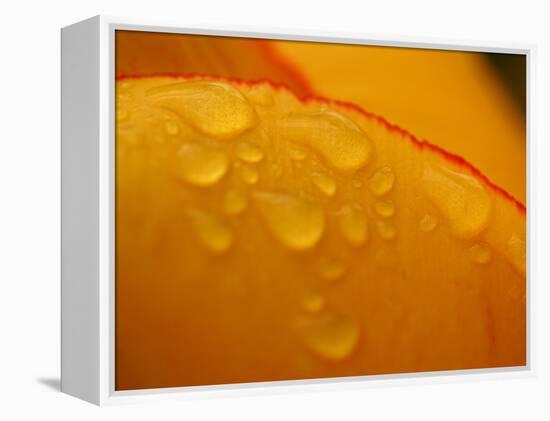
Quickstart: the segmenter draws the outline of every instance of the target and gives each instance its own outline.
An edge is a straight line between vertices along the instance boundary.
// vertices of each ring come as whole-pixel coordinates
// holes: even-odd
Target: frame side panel
[[[61,391],[93,403],[99,403],[99,226],[99,60],[100,56],[99,29],[100,18],[96,17],[62,29],[61,34],[61,134],[62,179],[61,184],[61,243]]]

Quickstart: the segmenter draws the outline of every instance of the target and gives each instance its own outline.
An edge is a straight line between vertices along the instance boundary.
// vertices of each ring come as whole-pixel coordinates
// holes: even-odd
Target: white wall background
[[[348,419],[497,420],[550,420],[549,312],[550,298],[547,240],[550,236],[547,216],[550,212],[548,196],[550,135],[549,124],[550,45],[549,14],[544,8],[545,1],[445,1],[402,0],[310,2],[293,0],[255,1],[167,0],[25,1],[6,1],[1,5],[0,94],[0,281],[2,288],[0,295],[0,420],[66,419],[71,420],[106,419],[159,420],[169,419],[332,420]],[[124,16],[151,17],[187,22],[229,23],[287,28],[360,32],[394,36],[398,35],[438,39],[481,40],[537,44],[534,127],[536,187],[532,192],[530,207],[536,210],[533,278],[536,283],[537,336],[538,374],[536,378],[493,381],[438,383],[419,381],[417,385],[345,390],[341,391],[208,400],[179,403],[97,408],[56,392],[59,370],[59,271],[60,189],[59,95],[60,27],[99,13]]]

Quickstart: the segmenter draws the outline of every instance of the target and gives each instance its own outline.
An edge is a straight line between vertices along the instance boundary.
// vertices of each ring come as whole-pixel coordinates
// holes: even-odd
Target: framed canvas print
[[[97,404],[149,399],[162,399],[273,388],[292,390],[361,381],[419,381],[442,374],[457,376],[510,376],[532,372],[529,294],[527,179],[530,47],[423,43],[416,40],[251,30],[244,28],[195,28],[163,23],[96,17],[62,29],[62,391]]]

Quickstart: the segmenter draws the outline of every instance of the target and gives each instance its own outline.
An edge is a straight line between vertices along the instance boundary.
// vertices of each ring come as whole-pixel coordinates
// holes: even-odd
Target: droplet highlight
[[[368,222],[367,217],[361,205],[354,203],[347,203],[341,207],[337,214],[340,230],[345,239],[353,246],[361,246],[368,240]]]
[[[212,213],[196,209],[187,209],[186,211],[189,216],[194,231],[199,241],[209,250],[214,253],[218,254],[226,252],[232,244],[233,240],[232,228],[219,217]]]
[[[373,143],[355,122],[335,111],[327,110],[313,113],[292,114],[280,120],[278,126],[279,133],[286,139],[292,142],[304,144],[320,155],[332,168],[343,173],[353,173],[366,165],[373,151]]]
[[[395,206],[393,202],[394,201],[389,200],[387,201],[380,201],[375,203],[375,210],[378,215],[382,217],[387,218],[392,217],[395,213]]]
[[[390,192],[394,186],[395,178],[395,174],[390,166],[384,166],[376,171],[369,179],[369,188],[372,193],[376,196],[381,196],[386,194]]]
[[[177,123],[171,120],[169,120],[164,123],[164,128],[165,132],[169,135],[177,135],[179,132],[179,127]]]
[[[235,153],[237,157],[243,161],[250,163],[258,163],[264,158],[264,154],[261,148],[257,145],[251,143],[245,142],[239,142],[235,147]]]
[[[336,182],[333,177],[326,173],[322,172],[317,172],[312,174],[311,175],[311,179],[316,188],[322,193],[329,197],[333,197],[337,189]]]
[[[318,203],[291,195],[284,193],[258,192],[253,195],[254,201],[261,215],[269,230],[276,239],[285,246],[291,249],[298,250],[305,250],[314,247],[319,241],[323,234],[325,226],[325,216],[322,208]]]
[[[492,209],[492,199],[484,185],[472,175],[460,173],[443,166],[436,166],[426,161],[423,173],[423,187],[427,197],[434,203],[448,220],[452,232],[458,237],[464,239],[472,238],[480,233],[485,229],[489,222]]]
[[[323,311],[323,313],[300,320],[298,328],[305,346],[318,356],[327,360],[340,361],[350,356],[356,348],[359,341],[360,333],[360,328],[358,323],[354,320],[346,316],[330,311]]]
[[[177,152],[177,159],[175,171],[178,176],[185,181],[191,184],[199,186],[209,186],[216,183],[226,174],[229,164],[229,160],[224,151],[220,149],[199,144],[183,144]]]
[[[147,93],[148,99],[156,106],[167,109],[177,114],[185,121],[198,131],[206,135],[221,139],[230,139],[256,125],[257,117],[254,109],[246,98],[235,88],[228,84],[217,81],[197,80],[192,80],[165,85],[150,89]]]

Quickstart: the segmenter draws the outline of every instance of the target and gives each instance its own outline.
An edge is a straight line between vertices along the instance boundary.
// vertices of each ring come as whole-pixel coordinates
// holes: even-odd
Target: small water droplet
[[[356,348],[360,337],[360,328],[358,323],[351,318],[331,311],[324,311],[316,315],[305,318],[299,321],[298,328],[305,345],[313,352],[320,357],[330,360],[337,361],[342,360],[350,356]]]
[[[329,174],[322,172],[316,172],[311,175],[312,182],[316,186],[319,191],[327,196],[331,197],[335,194],[337,186],[335,180]]]
[[[179,127],[177,123],[171,120],[169,120],[164,123],[164,128],[167,134],[171,135],[175,135],[178,134],[179,130]]]
[[[391,191],[393,187],[395,180],[395,176],[391,167],[389,166],[384,166],[376,171],[369,180],[369,187],[372,193],[377,196],[381,196]]]
[[[235,149],[235,153],[238,158],[246,162],[253,163],[258,163],[264,158],[264,154],[261,148],[257,145],[246,142],[241,142],[236,145]]]
[[[480,243],[472,246],[469,250],[470,259],[474,262],[478,264],[484,264],[489,262],[491,258],[492,253],[490,248],[488,244],[484,243]]]
[[[324,308],[325,302],[325,297],[321,293],[317,292],[309,291],[304,296],[302,302],[302,306],[305,311],[312,313],[316,313],[320,311]]]
[[[392,217],[395,213],[395,206],[393,202],[394,201],[389,200],[387,201],[380,201],[375,203],[375,209],[376,213],[382,217],[387,218]]]
[[[372,141],[368,137],[353,121],[339,113],[329,110],[312,113],[291,114],[279,121],[278,128],[280,134],[289,141],[304,144],[319,154],[333,169],[345,173],[353,173],[366,165],[373,151]]]
[[[254,201],[258,208],[263,219],[272,235],[286,247],[297,250],[302,250],[309,249],[316,245],[321,238],[325,227],[325,216],[322,208],[318,203],[284,193],[259,192],[254,194]]]
[[[354,203],[348,203],[343,205],[337,213],[340,229],[343,235],[350,244],[356,246],[361,246],[368,240],[368,219],[360,204]]]
[[[483,184],[472,175],[457,172],[446,167],[433,165],[427,161],[424,166],[423,178],[422,178],[424,190],[429,199],[434,203],[448,220],[452,231],[457,237],[465,239],[472,238],[482,232],[489,223],[492,207],[492,199]]]
[[[526,273],[526,244],[524,240],[514,233],[509,239],[506,245],[505,252],[506,255],[511,264],[523,275],[527,274]]]
[[[221,139],[232,138],[257,124],[257,117],[254,109],[245,97],[235,88],[229,84],[217,81],[197,80],[186,81],[174,83],[153,88],[147,91],[147,96],[153,105],[170,110],[178,115],[194,128],[204,134]]]
[[[216,183],[226,174],[229,164],[228,156],[220,149],[198,144],[183,144],[177,152],[178,159],[175,171],[178,176],[188,183],[200,186],[208,186]]]
[[[239,168],[240,178],[247,184],[252,185],[257,183],[259,179],[259,173],[257,169],[253,167],[246,165],[244,165]]]
[[[394,239],[397,235],[397,230],[393,223],[388,221],[377,221],[376,225],[377,227],[378,232],[381,238],[388,240],[390,240]]]
[[[420,219],[419,224],[419,226],[420,230],[427,233],[432,231],[436,228],[438,224],[438,220],[436,216],[431,214],[426,214]]]
[[[229,249],[233,240],[233,234],[230,226],[226,224],[223,220],[214,214],[197,209],[189,208],[186,211],[189,216],[195,233],[200,242],[212,252],[215,253],[223,253]]]
[[[339,261],[335,259],[327,258],[322,258],[319,263],[319,274],[322,279],[329,281],[333,281],[341,278],[345,273],[346,269],[344,265]]]
[[[246,195],[242,192],[238,190],[230,190],[226,192],[224,199],[224,209],[226,213],[232,215],[236,215],[242,213],[246,209],[247,205],[247,200]]]

